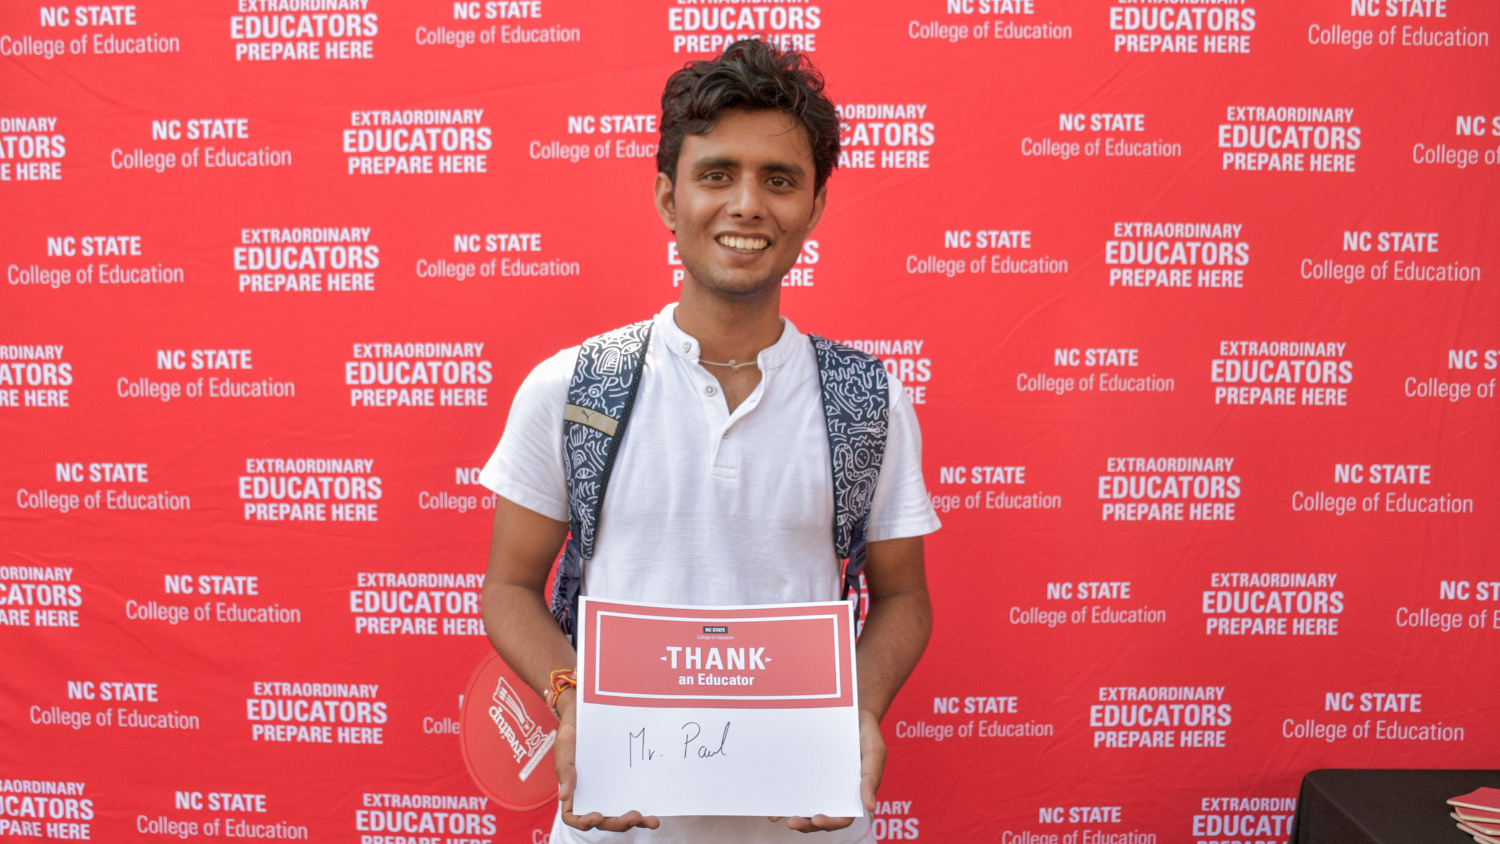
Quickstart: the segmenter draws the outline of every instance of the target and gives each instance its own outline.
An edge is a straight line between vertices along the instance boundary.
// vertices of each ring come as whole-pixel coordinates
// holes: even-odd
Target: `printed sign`
[[[579,637],[578,784],[574,813],[597,811],[613,817],[635,809],[647,815],[858,816],[864,811],[859,799],[858,715],[851,604],[840,602],[730,607],[656,606],[582,599]]]

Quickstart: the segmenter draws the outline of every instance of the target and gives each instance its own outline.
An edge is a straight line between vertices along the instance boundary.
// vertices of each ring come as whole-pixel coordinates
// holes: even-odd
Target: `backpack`
[[[653,324],[649,319],[594,337],[583,343],[570,382],[564,414],[564,467],[568,486],[570,534],[557,567],[550,609],[569,639],[576,637],[576,621],[583,568],[594,555],[605,492],[627,427],[649,347]],[[888,378],[882,363],[875,357],[815,335],[808,335],[815,351],[830,447],[834,498],[833,545],[838,560],[845,561],[840,601],[854,595],[854,617],[860,618],[861,581],[865,560],[865,532],[886,444],[889,412]]]

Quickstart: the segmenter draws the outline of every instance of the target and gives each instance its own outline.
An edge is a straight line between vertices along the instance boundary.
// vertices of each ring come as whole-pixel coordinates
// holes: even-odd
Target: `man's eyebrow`
[[[780,173],[799,178],[803,177],[805,173],[804,169],[796,162],[782,161],[775,161],[764,164],[761,168],[762,172]]]
[[[731,156],[721,156],[704,157],[693,163],[693,169],[700,170],[718,168],[737,168],[741,164],[740,160]]]

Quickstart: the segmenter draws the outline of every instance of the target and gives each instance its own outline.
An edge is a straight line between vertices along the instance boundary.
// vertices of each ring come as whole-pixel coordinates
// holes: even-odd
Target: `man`
[[[832,469],[815,353],[809,339],[779,315],[780,283],[822,215],[839,145],[838,119],[817,72],[801,54],[778,52],[760,41],[740,41],[713,62],[694,62],[670,77],[665,92],[655,193],[657,213],[675,237],[685,270],[680,301],[656,315],[635,401],[604,499],[594,554],[584,567],[582,593],[593,597],[669,604],[722,605],[837,600],[842,564],[834,554]],[[576,654],[544,601],[548,573],[568,533],[568,492],[564,466],[564,407],[579,348],[573,346],[537,366],[518,390],[503,437],[480,479],[499,496],[482,612],[498,654],[539,693],[548,688],[552,671],[575,667]],[[922,536],[939,527],[921,476],[918,421],[898,381],[889,377],[889,430],[866,533],[870,606],[858,647],[862,801],[871,813],[886,755],[878,723],[925,648],[932,620],[923,567]],[[555,750],[560,802],[551,842],[619,841],[618,832],[652,841],[772,841],[826,829],[829,841],[872,841],[869,814],[862,818],[648,817],[634,811],[617,818],[574,814],[574,693],[570,688],[555,700],[561,719]]]

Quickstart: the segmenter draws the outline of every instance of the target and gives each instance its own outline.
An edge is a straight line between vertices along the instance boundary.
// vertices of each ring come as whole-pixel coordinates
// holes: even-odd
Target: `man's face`
[[[689,275],[711,292],[736,297],[752,297],[772,290],[795,264],[803,242],[819,220],[827,190],[814,191],[815,168],[805,128],[795,118],[777,111],[727,111],[709,134],[685,136],[679,157],[675,184],[664,174],[657,174],[656,205],[664,224],[675,232],[679,254]]]

